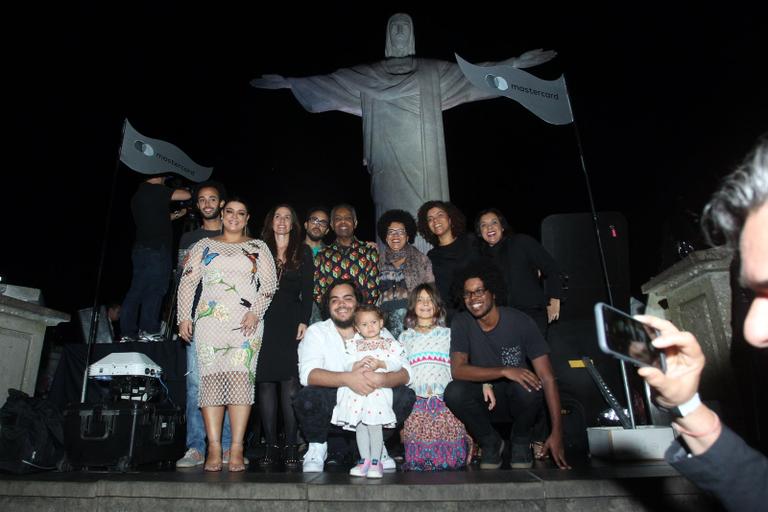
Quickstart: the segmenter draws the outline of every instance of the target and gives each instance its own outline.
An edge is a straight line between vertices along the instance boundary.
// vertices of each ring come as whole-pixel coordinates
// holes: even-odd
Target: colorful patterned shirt
[[[371,247],[354,237],[352,244],[347,247],[335,242],[323,248],[314,258],[315,271],[314,278],[314,298],[317,303],[321,302],[323,296],[330,285],[337,280],[353,280],[363,294],[363,302],[367,304],[376,304],[379,297],[379,286],[380,280],[378,268],[379,255],[376,247]]]

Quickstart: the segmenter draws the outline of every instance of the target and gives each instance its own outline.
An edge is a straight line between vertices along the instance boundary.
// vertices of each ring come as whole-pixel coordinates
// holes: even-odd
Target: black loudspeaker
[[[553,214],[542,221],[541,234],[542,245],[553,257],[565,275],[565,282],[567,289],[561,310],[561,319],[593,317],[593,305],[599,301],[608,303],[608,296],[599,254],[595,225],[591,213]],[[598,216],[598,222],[614,306],[624,311],[628,311],[630,294],[630,278],[627,222],[623,215],[617,212],[600,212]]]
[[[541,243],[555,260],[564,275],[564,297],[562,301],[560,319],[549,326],[547,340],[551,349],[551,360],[562,393],[570,396],[582,403],[587,426],[597,425],[600,413],[609,407],[585,368],[577,366],[583,356],[590,357],[606,383],[622,405],[627,406],[618,361],[602,353],[598,348],[593,308],[596,301],[609,302],[599,255],[595,227],[590,213],[552,215],[544,219],[541,230]],[[627,225],[625,218],[618,212],[603,212],[598,214],[599,225],[613,300],[617,308],[628,311],[630,290]]]

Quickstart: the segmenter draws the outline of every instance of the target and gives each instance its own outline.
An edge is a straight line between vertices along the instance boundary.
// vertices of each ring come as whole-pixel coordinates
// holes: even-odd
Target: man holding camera
[[[168,289],[172,268],[172,221],[182,217],[187,213],[185,208],[169,214],[169,202],[174,201],[186,201],[192,197],[187,189],[175,189],[165,186],[166,176],[153,176],[140,183],[131,200],[131,209],[136,228],[135,242],[132,251],[132,265],[133,271],[131,285],[122,305],[120,328],[123,336],[121,341],[162,341],[159,317],[163,299]]]
[[[671,412],[674,418],[672,425],[681,435],[667,450],[666,457],[669,463],[698,486],[714,494],[731,511],[764,511],[768,503],[768,459],[750,447],[730,429],[722,425],[717,414],[700,401],[697,390],[705,359],[700,346],[692,333],[680,331],[668,321],[649,316],[638,316],[637,319],[658,329],[662,333],[652,344],[666,353],[666,373],[652,367],[640,368],[638,372],[656,392],[656,402]],[[743,286],[754,291],[755,295],[744,323],[744,338],[755,347],[768,348],[768,136],[763,136],[756,148],[741,167],[727,177],[704,210],[703,221],[711,240],[713,235],[723,235],[728,244],[739,249],[741,258],[741,281]]]

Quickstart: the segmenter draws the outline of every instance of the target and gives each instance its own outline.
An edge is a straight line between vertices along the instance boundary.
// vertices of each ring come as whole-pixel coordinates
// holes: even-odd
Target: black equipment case
[[[138,401],[119,400],[111,403],[97,404],[75,404],[64,410],[64,429],[67,464],[74,469],[98,467],[126,471],[139,465],[151,463],[172,464],[183,454],[185,446],[184,414],[179,407]]]

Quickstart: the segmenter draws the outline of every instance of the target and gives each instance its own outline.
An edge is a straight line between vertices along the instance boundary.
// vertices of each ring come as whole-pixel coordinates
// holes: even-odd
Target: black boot
[[[301,461],[299,457],[298,450],[298,446],[295,444],[286,444],[284,451],[284,462],[285,468],[290,470],[299,469],[301,465]]]
[[[259,467],[270,467],[274,466],[275,462],[275,458],[279,456],[279,452],[278,447],[270,443],[266,443],[264,447],[264,454],[258,461]]]

